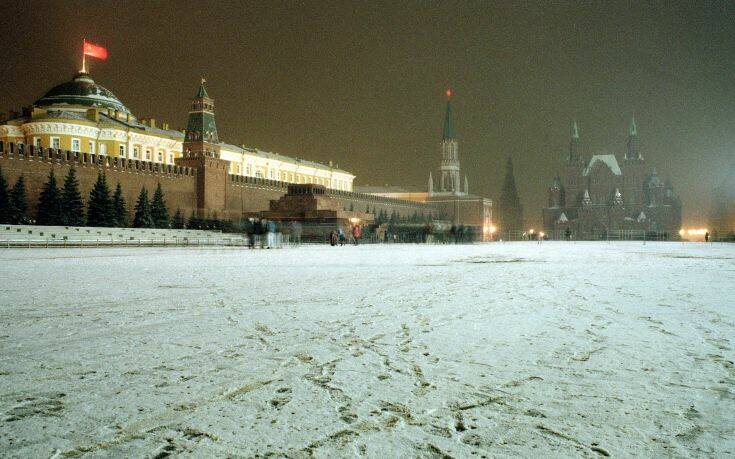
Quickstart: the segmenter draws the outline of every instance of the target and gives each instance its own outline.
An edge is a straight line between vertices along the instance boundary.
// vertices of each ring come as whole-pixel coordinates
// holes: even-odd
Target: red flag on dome
[[[83,54],[103,60],[107,58],[108,54],[107,49],[103,47],[92,43],[87,42],[84,40]]]

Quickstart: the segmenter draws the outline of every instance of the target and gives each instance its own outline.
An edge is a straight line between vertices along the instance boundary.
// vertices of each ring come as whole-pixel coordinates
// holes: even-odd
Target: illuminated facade
[[[577,124],[573,123],[569,151],[564,161],[563,174],[557,176],[548,190],[548,205],[542,210],[544,229],[547,233],[556,237],[568,231],[577,239],[596,239],[610,237],[611,233],[653,232],[672,238],[677,236],[681,225],[681,201],[673,194],[673,187],[660,179],[655,168],[649,168],[638,147],[637,129],[635,121],[631,120],[626,150],[621,161],[615,154],[596,154],[591,156],[583,154]]]
[[[159,125],[154,119],[140,120],[110,91],[96,83],[88,73],[80,72],[72,80],[52,88],[19,116],[0,122],[0,142],[5,145],[24,145],[130,159],[172,165],[183,155],[184,133],[170,128],[164,123]],[[218,156],[228,162],[229,174],[293,183],[312,183],[339,190],[352,191],[355,176],[346,171],[327,165],[293,158],[252,148],[235,146],[220,141],[215,128],[213,137],[207,139],[218,151]],[[193,103],[189,118],[200,108],[206,108],[203,120],[214,126],[214,100],[208,97],[203,81]],[[192,132],[189,125],[186,132]]]

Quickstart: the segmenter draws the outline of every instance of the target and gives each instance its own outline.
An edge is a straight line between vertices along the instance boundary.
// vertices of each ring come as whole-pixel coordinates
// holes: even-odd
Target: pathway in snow
[[[104,249],[2,250],[0,258],[0,457],[92,456],[162,457],[180,454],[199,456],[440,456],[557,455],[723,456],[735,454],[735,355],[735,245],[662,243],[500,243],[468,246],[412,246],[308,247],[271,251],[220,249]]]

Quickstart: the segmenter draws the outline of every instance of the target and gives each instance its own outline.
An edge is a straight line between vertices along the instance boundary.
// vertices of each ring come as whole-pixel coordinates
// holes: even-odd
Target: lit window
[[[138,147],[134,147],[133,150],[133,158],[138,158],[139,153],[139,149]]]
[[[79,152],[80,150],[80,140],[76,138],[73,138],[71,141],[71,150],[74,152]]]
[[[119,148],[119,156],[121,157],[125,157],[126,155],[126,149],[125,145],[120,145]]]
[[[51,147],[55,149],[59,149],[60,147],[60,139],[57,137],[52,137],[51,140]]]
[[[37,148],[41,148],[41,139],[38,137],[34,137],[33,141],[33,145]]]
[[[93,141],[89,141],[88,144],[89,148],[89,152],[90,154],[94,154],[95,152],[95,144]]]
[[[163,162],[163,153],[164,152],[160,151],[158,153],[158,162]]]
[[[173,154],[169,154],[168,156],[169,160],[168,160],[170,164],[173,164],[174,160],[173,159]]]
[[[146,155],[145,159],[149,161],[151,160],[151,150],[149,149],[146,150]]]
[[[99,146],[99,154],[102,155],[106,155],[107,153],[107,145],[103,143],[100,143]]]

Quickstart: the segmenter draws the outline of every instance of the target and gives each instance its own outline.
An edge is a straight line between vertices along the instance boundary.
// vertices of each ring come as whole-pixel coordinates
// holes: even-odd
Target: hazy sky
[[[723,178],[735,156],[735,3],[729,2],[447,2],[203,2],[161,2],[4,2],[0,16],[2,77],[0,112],[27,106],[55,84],[68,80],[79,69],[82,37],[105,46],[111,55],[107,61],[90,63],[95,80],[112,91],[139,117],[153,117],[182,128],[200,76],[207,77],[209,94],[216,99],[217,122],[222,140],[323,162],[333,160],[357,175],[357,184],[389,184],[425,189],[429,171],[438,169],[445,88],[451,86],[463,174],[468,174],[471,192],[498,199],[506,156],[515,160],[516,178],[529,224],[538,223],[547,188],[568,147],[570,120],[578,119],[582,141],[590,152],[623,152],[630,116],[636,116],[641,149],[649,164],[674,181],[674,190],[684,201],[685,225],[706,220],[712,186]]]

